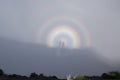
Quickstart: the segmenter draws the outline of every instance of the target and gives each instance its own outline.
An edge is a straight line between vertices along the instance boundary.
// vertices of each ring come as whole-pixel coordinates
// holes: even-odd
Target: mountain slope
[[[15,40],[0,39],[0,67],[2,67],[5,71],[7,73],[27,74],[32,73],[30,72],[44,73],[48,75],[52,75],[63,76],[61,77],[68,75],[66,74],[70,74],[74,75],[79,73],[85,75],[96,75],[110,70],[114,70],[116,68],[111,67],[100,60],[99,56],[93,51],[92,50],[87,48],[85,49],[79,49],[74,50],[66,49],[50,48],[36,44],[25,43],[14,41]]]

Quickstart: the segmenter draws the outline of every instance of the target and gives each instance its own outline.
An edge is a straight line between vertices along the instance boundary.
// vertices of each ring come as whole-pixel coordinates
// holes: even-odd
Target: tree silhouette
[[[37,74],[34,72],[30,74],[30,78],[38,78],[38,74]]]
[[[100,76],[105,79],[109,78],[107,74],[108,73],[104,73]]]
[[[38,76],[42,78],[43,76],[44,78],[44,73],[43,75],[42,73]]]
[[[0,76],[3,75],[4,75],[4,73],[2,69],[0,69]]]

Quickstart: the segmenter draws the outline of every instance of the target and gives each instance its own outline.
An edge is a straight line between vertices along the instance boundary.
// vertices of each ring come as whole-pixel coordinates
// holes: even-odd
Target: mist
[[[36,41],[39,36],[38,32],[42,29],[40,28],[45,26],[42,26],[48,23],[47,22],[52,20],[54,18],[64,16],[70,17],[75,19],[85,27],[89,33],[90,37],[90,46],[85,48],[85,52],[88,51],[87,53],[98,57],[100,59],[97,61],[100,61],[104,63],[109,67],[111,67],[107,70],[118,69],[120,66],[120,62],[119,64],[120,58],[120,36],[119,38],[120,30],[120,21],[120,4],[119,6],[120,2],[119,0],[70,0],[49,0],[51,1],[45,0],[0,0],[0,46],[0,66],[4,66],[6,72],[12,72],[19,73],[18,67],[16,67],[15,64],[19,62],[15,62],[14,62],[14,66],[5,61],[6,59],[11,60],[17,60],[15,59],[14,59],[14,55],[18,55],[22,57],[25,55],[27,56],[34,55],[34,59],[39,56],[37,55],[45,54],[49,56],[51,54],[53,58],[56,53],[54,51],[55,49],[48,47],[43,46],[43,45]],[[68,52],[65,54],[68,54],[68,57],[72,57],[72,56],[76,57],[76,54],[71,56],[69,55],[73,50],[73,53],[78,53],[80,56],[81,48],[80,50],[79,48],[80,52],[75,50],[77,49],[71,49],[70,52],[68,48]],[[41,50],[40,51],[34,50],[32,50],[36,52],[29,52],[30,49],[35,49],[36,47]],[[14,47],[21,43],[21,47]],[[48,52],[42,51],[42,47],[43,48],[48,51]],[[26,44],[28,46],[28,50],[27,47],[24,48],[25,45],[22,45],[22,44]],[[22,65],[26,65],[27,61],[23,64],[20,60],[20,63],[22,63]],[[62,64],[63,60],[59,62],[63,65],[67,64],[68,63]],[[27,51],[25,53],[23,49],[19,49],[19,48],[23,48]],[[23,72],[23,74],[29,72],[29,68],[26,72]],[[77,69],[75,73],[74,70],[70,72],[73,72],[74,74],[78,72],[77,71]],[[29,48],[30,44],[34,44],[31,47],[33,48]],[[89,49],[93,51],[92,53],[87,50],[88,49]],[[31,63],[35,63],[33,62],[32,61],[30,57],[31,62],[29,65],[32,65]],[[57,73],[60,75],[63,73],[61,72]],[[52,54],[51,50],[53,50],[54,55]],[[39,70],[38,66],[37,68],[35,71]],[[72,66],[69,70],[68,68],[68,74],[70,69],[72,69]],[[14,69],[15,66],[17,70],[12,70]],[[7,56],[12,55],[10,58]],[[4,42],[5,40],[5,44],[1,44]],[[48,72],[46,71],[42,71],[46,73]],[[85,71],[85,74],[87,74],[87,71]],[[9,68],[7,66],[12,67],[8,69]],[[52,74],[57,74],[56,72]],[[61,55],[64,54],[64,51]],[[13,42],[13,44],[9,43]],[[4,52],[4,50],[6,51],[8,52]],[[38,60],[39,62],[39,58],[37,58]],[[37,64],[33,64],[39,66]],[[9,62],[12,63],[13,61]],[[70,63],[74,63],[74,60],[73,62]],[[4,58],[1,57],[4,56]],[[64,55],[62,56],[65,57]],[[71,64],[74,65],[76,64]],[[33,71],[35,70],[30,70]],[[90,73],[89,71],[88,74]]]

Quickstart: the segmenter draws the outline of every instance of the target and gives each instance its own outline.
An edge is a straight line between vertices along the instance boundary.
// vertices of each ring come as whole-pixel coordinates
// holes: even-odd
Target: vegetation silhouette
[[[120,79],[120,73],[117,71],[110,71],[112,72],[104,73],[103,73],[101,77],[105,79]]]
[[[0,71],[0,76],[4,74],[3,70],[1,68]]]
[[[65,79],[60,79],[55,76],[45,76],[45,75],[41,73],[42,74],[38,74],[34,72],[29,75],[31,76],[25,76],[14,74],[5,74],[3,70],[1,68],[0,71],[0,80],[67,80]],[[73,79],[71,80],[120,80],[120,72],[116,71],[112,71],[110,72],[104,73],[100,76],[82,76],[78,75]]]
[[[79,76],[76,76],[75,80],[86,80],[86,78],[82,76],[78,75]]]

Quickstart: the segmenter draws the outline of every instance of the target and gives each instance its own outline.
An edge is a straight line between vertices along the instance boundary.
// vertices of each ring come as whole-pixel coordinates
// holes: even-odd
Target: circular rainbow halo
[[[64,17],[60,17],[54,18],[49,21],[41,27],[37,34],[37,42],[48,46],[49,47],[61,47],[73,49],[77,49],[83,47],[89,47],[90,43],[90,38],[89,34],[87,30],[84,26],[80,24],[80,22],[72,18],[66,17],[66,16]]]
[[[49,35],[48,33],[47,41],[46,41],[48,46],[53,47],[59,47],[72,48],[76,48],[80,47],[80,40],[78,36],[79,36],[77,32],[75,31],[73,31],[75,30],[70,27],[66,25],[60,25],[62,26],[58,26],[53,29],[50,33]]]

